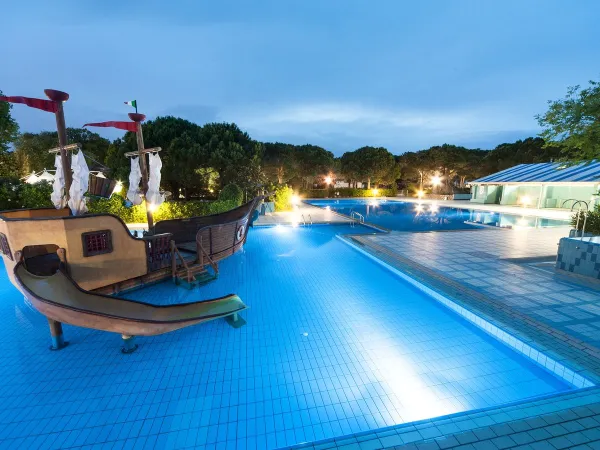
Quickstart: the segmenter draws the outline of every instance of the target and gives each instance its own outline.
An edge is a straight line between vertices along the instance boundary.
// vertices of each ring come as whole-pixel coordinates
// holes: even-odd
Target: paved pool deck
[[[352,220],[330,210],[313,206],[305,203],[301,203],[294,207],[294,211],[269,213],[265,215],[260,215],[255,224],[259,226],[278,225],[303,225],[306,223],[320,224],[327,223],[348,223]]]
[[[568,233],[568,228],[508,229],[487,228],[475,230],[411,233],[393,231],[389,233],[365,236],[345,236],[347,241],[416,279],[560,362],[600,384],[600,283],[556,272],[554,266],[559,239]],[[533,449],[600,449],[600,387],[594,387],[562,395],[481,411],[470,412],[302,446],[297,448],[360,450],[373,450],[386,448],[411,449],[502,449],[506,448]],[[523,211],[523,215],[562,219],[569,217],[570,212],[545,210],[532,214],[521,208],[492,208],[488,205],[478,205],[480,209],[511,213]],[[436,201],[441,206],[471,207],[470,202]]]

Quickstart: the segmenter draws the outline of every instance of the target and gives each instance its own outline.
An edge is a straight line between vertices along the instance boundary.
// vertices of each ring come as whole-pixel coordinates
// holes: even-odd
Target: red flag
[[[113,121],[106,121],[108,122],[91,123],[85,124],[84,127],[88,126],[99,127],[112,127],[133,132],[137,132],[137,122]]]
[[[50,112],[56,113],[58,109],[58,106],[56,102],[50,100],[40,99],[18,96],[6,97],[8,96],[0,96],[0,101],[5,101],[7,102],[24,104],[28,106]]]

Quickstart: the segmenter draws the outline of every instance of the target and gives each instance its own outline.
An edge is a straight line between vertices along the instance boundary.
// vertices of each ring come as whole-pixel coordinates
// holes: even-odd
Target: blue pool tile
[[[21,295],[0,274],[0,344],[4,348],[0,397],[5,411],[0,411],[0,447],[19,444],[36,432],[34,443],[42,448],[77,448],[86,445],[127,448],[165,448],[178,447],[263,449],[366,431],[371,429],[568,390],[568,386],[499,343],[333,237],[337,233],[357,232],[354,227],[325,227],[251,230],[245,251],[222,262],[218,280],[195,290],[177,289],[170,282],[128,293],[128,297],[158,304],[170,304],[237,293],[251,307],[242,314],[248,325],[236,330],[219,320],[154,338],[138,338],[139,350],[131,355],[119,354],[119,336],[65,325],[65,332],[72,345],[60,352],[47,352],[47,325],[44,318],[24,303]],[[12,346],[15,335],[24,336],[24,349]]]

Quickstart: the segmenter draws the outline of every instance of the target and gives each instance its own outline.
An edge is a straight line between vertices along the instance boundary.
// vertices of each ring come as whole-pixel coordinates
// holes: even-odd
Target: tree
[[[275,181],[279,184],[283,184],[296,176],[298,171],[297,162],[295,158],[295,145],[276,142],[277,143],[264,143],[264,152],[262,162],[266,177],[271,181]]]
[[[294,156],[298,169],[298,174],[302,179],[303,186],[307,186],[317,176],[329,173],[334,168],[334,158],[333,153],[321,147],[313,145],[307,144],[295,147]]]
[[[14,155],[10,150],[10,145],[17,139],[19,127],[17,123],[12,117],[10,113],[12,106],[10,103],[1,101],[0,104],[0,177],[15,177],[19,173]],[[0,96],[4,94],[0,91]]]
[[[10,113],[12,106],[9,102],[0,101],[0,154],[4,154],[9,151],[10,146],[17,138],[19,129],[18,125],[12,117]],[[4,94],[0,91],[0,97]]]
[[[261,143],[252,140],[246,132],[241,131],[235,123],[210,123],[202,127],[201,139],[203,154],[206,159],[206,166],[211,167],[219,173],[220,188],[230,183],[235,183],[244,189],[262,184],[262,175],[260,167],[260,163],[264,149]]]
[[[549,145],[553,143],[560,143],[563,147],[567,156],[581,160],[597,159],[600,155],[600,82],[590,81],[588,87],[582,90],[579,86],[569,87],[565,98],[554,101],[549,101],[548,111],[542,115],[537,115],[536,119],[543,130],[540,135]]]
[[[483,172],[487,174],[507,169],[516,165],[521,164],[549,162],[570,154],[571,150],[565,150],[561,146],[551,143],[547,143],[540,137],[534,138],[530,137],[523,140],[518,140],[513,143],[504,143],[497,146],[494,150],[487,152],[481,163]]]
[[[55,155],[48,153],[48,150],[58,146],[58,136],[57,132],[49,132],[45,131],[38,133],[23,133],[19,135],[15,143],[14,157],[18,176],[24,176],[32,172],[38,172],[45,169],[50,169],[54,167]],[[83,153],[88,157],[88,164],[91,170],[102,170],[104,161],[108,152],[110,145],[110,141],[88,130],[79,128],[67,128],[67,136],[68,142],[81,144]]]
[[[361,176],[361,171],[359,166],[357,157],[356,152],[345,152],[340,159],[340,169],[342,174],[350,185],[356,187],[356,183],[359,181],[362,181]]]
[[[386,149],[382,147],[375,147],[365,146],[354,151],[354,164],[358,169],[358,174],[361,178],[367,180],[367,189],[371,189],[371,182],[379,183],[389,177],[390,171],[395,167],[395,160],[392,154]]]

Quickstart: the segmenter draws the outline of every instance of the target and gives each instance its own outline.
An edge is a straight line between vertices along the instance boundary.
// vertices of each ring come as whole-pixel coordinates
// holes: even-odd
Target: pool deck
[[[509,229],[488,228],[477,230],[411,233],[395,231],[384,234],[364,236],[345,236],[347,241],[428,286],[553,358],[600,384],[600,282],[561,274],[553,270],[558,240],[567,234],[567,228]],[[541,449],[567,448],[582,449],[600,449],[600,386],[542,399],[480,411],[473,411],[297,447],[299,448],[322,449],[371,450],[387,448],[416,449],[502,449],[506,448]],[[468,202],[452,201],[437,201],[437,205],[460,207],[560,219],[568,218],[569,212],[546,210],[539,211],[490,205],[474,205]]]
[[[276,225],[278,224],[283,225],[302,225],[303,221],[322,224],[323,223],[349,223],[351,220],[343,216],[332,211],[317,207],[305,203],[301,203],[294,208],[294,211],[288,212],[278,212],[262,215],[255,221],[255,225],[261,226]]]

